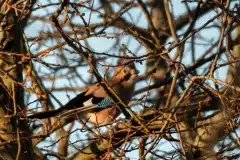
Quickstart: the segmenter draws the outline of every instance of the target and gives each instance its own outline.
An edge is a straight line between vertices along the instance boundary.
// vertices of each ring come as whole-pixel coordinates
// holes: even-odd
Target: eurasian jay
[[[34,118],[43,119],[58,116],[59,118],[67,116],[73,116],[77,114],[77,116],[86,120],[96,125],[112,123],[120,115],[120,111],[117,106],[98,82],[96,85],[90,86],[83,92],[78,95],[74,98],[70,100],[67,104],[60,108],[55,110],[37,113],[32,115],[28,116],[28,118]],[[114,75],[106,81],[107,83],[115,92],[125,104],[129,103],[133,95],[135,86],[136,78],[138,71],[135,67],[134,63],[129,63],[129,60],[124,59],[120,59],[116,68]]]

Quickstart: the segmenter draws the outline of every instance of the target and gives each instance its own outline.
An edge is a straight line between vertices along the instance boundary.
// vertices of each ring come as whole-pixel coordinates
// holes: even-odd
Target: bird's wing
[[[65,112],[60,112],[63,114],[59,114],[59,117],[70,116],[68,115],[78,114],[82,112],[87,112],[92,113],[97,112],[109,107],[113,107],[112,106],[114,103],[110,97],[96,97],[93,95],[87,95],[91,98],[85,100],[83,103],[82,100],[80,106],[77,104],[71,103],[70,105],[74,106],[73,108],[69,108],[69,106],[65,106],[70,109],[63,111]],[[74,102],[78,102],[77,100]],[[80,107],[75,107],[78,106]]]
[[[84,106],[83,105],[84,101],[86,101],[92,97],[90,95],[86,95],[85,96],[86,92],[83,92],[81,93],[74,98],[72,99],[66,104],[64,106],[54,110],[39,112],[40,113],[36,113],[27,117],[27,118],[32,119],[44,119],[57,116],[58,115],[68,111],[69,110],[80,107]]]
[[[66,116],[70,116],[68,115],[84,112],[94,112],[99,111],[105,108],[111,107],[114,103],[110,97],[105,97],[105,95],[102,97],[98,96],[100,97],[95,96],[94,93],[92,93],[87,90],[88,91],[83,92],[72,99],[66,104],[62,107],[58,109],[50,111],[46,111],[38,113],[28,116],[28,118],[32,119],[34,118],[43,119],[52,117],[57,116],[61,117]]]

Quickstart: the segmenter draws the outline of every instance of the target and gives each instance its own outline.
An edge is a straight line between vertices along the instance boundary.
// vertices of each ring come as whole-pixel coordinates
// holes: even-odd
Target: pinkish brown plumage
[[[117,107],[100,84],[97,84],[90,86],[82,93],[78,95],[67,103],[67,104],[60,108],[56,110],[45,112],[38,113],[30,116],[27,118],[37,118],[41,119],[48,118],[54,116],[58,116],[59,118],[67,116],[73,116],[78,114],[78,118],[82,118],[94,124],[102,124],[111,123],[119,116],[120,112]],[[135,84],[137,71],[134,64],[128,62],[130,60],[120,59],[116,68],[114,75],[106,81],[107,83],[116,93],[125,104],[129,103],[133,95]]]

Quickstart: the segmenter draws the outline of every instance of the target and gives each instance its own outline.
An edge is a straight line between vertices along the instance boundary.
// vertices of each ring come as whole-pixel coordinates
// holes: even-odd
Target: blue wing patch
[[[114,103],[110,97],[106,97],[100,101],[97,105],[98,108],[106,108],[113,104],[114,104]]]

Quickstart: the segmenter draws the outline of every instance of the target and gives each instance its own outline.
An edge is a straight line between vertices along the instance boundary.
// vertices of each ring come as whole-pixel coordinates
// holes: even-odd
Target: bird
[[[69,116],[77,115],[78,118],[85,119],[86,121],[96,125],[100,125],[104,124],[113,123],[118,116],[119,116],[121,112],[118,107],[100,84],[101,83],[97,83],[91,86],[88,86],[86,90],[78,95],[63,106],[58,109],[54,110],[41,112],[28,116],[29,119],[44,119],[52,117],[60,117],[58,118]],[[112,88],[122,101],[126,104],[128,104],[133,96],[136,82],[139,71],[136,69],[135,65],[130,59],[120,58],[115,68],[115,71],[112,77],[106,80],[107,84]]]

